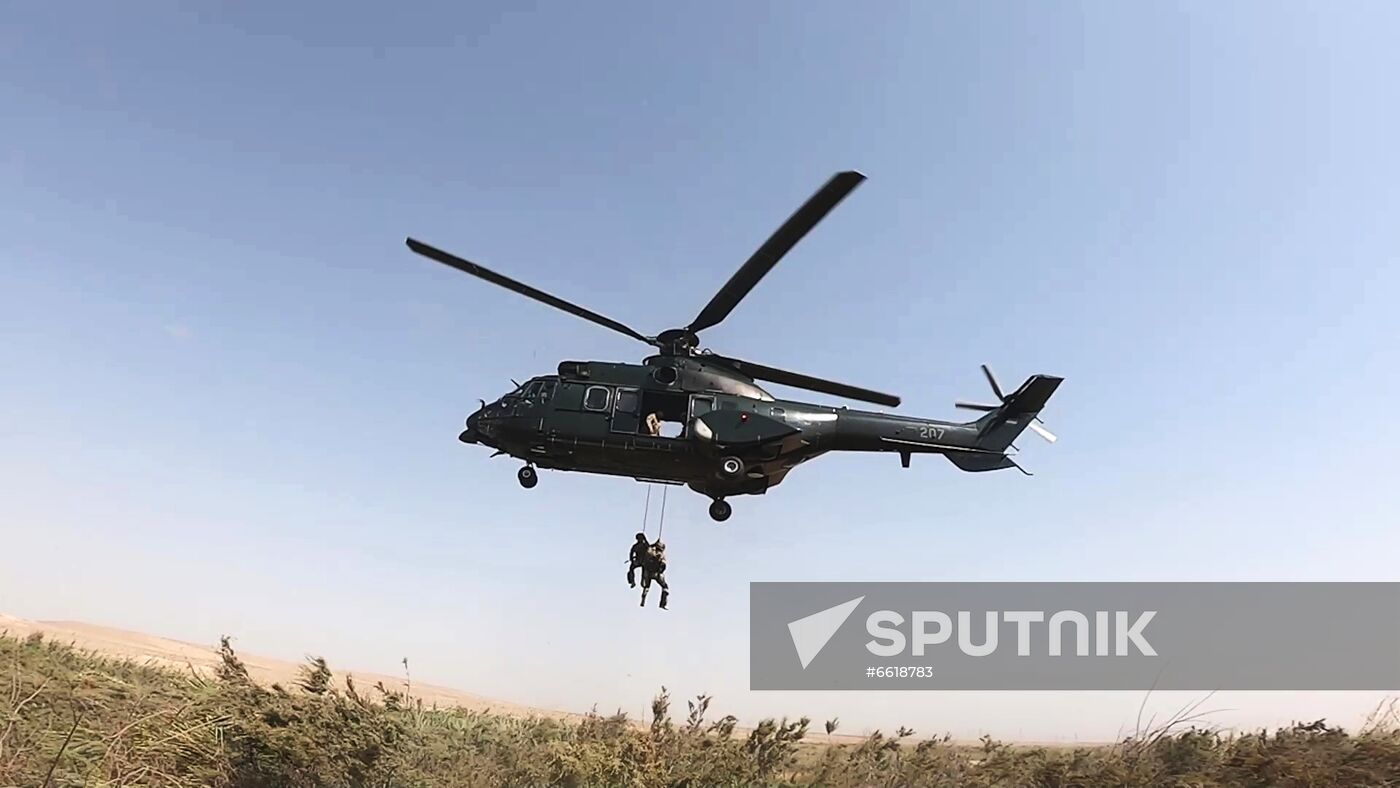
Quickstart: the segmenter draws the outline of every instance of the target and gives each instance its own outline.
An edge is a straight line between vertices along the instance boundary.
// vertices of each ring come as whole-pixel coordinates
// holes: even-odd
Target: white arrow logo
[[[803,669],[816,657],[863,599],[862,596],[852,600],[807,616],[789,623],[788,627]]]

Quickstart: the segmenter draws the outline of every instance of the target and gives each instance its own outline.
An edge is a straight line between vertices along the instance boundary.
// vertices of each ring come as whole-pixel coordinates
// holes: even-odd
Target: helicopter
[[[720,324],[774,266],[866,177],[857,171],[837,172],[761,245],[687,325],[648,336],[616,321],[410,237],[405,242],[413,252],[632,338],[657,349],[639,364],[592,361],[562,361],[554,374],[535,376],[469,415],[458,440],[524,461],[517,479],[526,490],[537,486],[537,468],[629,477],[641,482],[683,485],[711,499],[709,516],[720,523],[731,517],[730,496],[763,494],[780,483],[794,467],[832,451],[897,453],[907,469],[913,454],[942,454],[963,472],[982,472],[1015,467],[1028,475],[1006,451],[1027,427],[1052,443],[1057,438],[1040,424],[1039,414],[1063,378],[1036,374],[1006,394],[987,365],[981,368],[998,402],[991,404],[957,402],[956,407],[983,412],[976,420],[960,423],[777,399],[757,384],[762,381],[894,408],[901,403],[897,396],[718,354],[699,346],[699,333]]]

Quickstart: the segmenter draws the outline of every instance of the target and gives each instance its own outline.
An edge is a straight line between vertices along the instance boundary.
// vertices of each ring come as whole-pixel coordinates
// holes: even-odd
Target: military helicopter
[[[411,251],[655,347],[658,351],[638,364],[563,360],[553,375],[536,376],[468,416],[460,442],[483,445],[524,461],[517,480],[527,490],[538,484],[537,468],[631,477],[642,482],[684,485],[710,498],[709,515],[721,523],[731,516],[730,496],[760,494],[779,484],[795,466],[831,451],[896,452],[907,469],[913,454],[942,454],[963,471],[978,472],[1020,467],[1006,451],[1028,426],[1052,443],[1056,438],[1038,423],[1038,415],[1063,378],[1037,374],[1006,395],[987,365],[982,368],[998,404],[956,403],[957,407],[984,412],[977,420],[959,423],[776,399],[757,384],[764,381],[890,407],[901,404],[897,396],[721,355],[699,347],[699,333],[720,323],[773,267],[866,177],[860,172],[838,172],[810,198],[742,265],[688,325],[647,336],[621,323],[412,238],[405,239]]]

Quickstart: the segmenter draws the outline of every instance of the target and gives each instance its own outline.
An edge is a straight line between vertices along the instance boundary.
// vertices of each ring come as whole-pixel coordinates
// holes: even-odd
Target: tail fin
[[[971,451],[947,453],[947,458],[963,471],[978,472],[1020,467],[1004,452],[1020,434],[1030,426],[1063,379],[1055,376],[1034,375],[1012,394],[1004,398],[1002,404],[971,424],[979,434]]]
[[[1034,375],[1026,380],[1021,387],[1005,398],[1001,406],[974,422],[978,432],[976,447],[987,451],[1002,452],[1028,427],[1060,384],[1064,378],[1046,375]]]

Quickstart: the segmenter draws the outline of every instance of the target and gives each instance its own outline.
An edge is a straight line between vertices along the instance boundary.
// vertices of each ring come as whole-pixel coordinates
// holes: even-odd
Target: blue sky
[[[683,696],[708,690],[725,712],[840,714],[847,725],[1022,736],[1104,736],[1133,721],[1136,694],[772,694],[747,692],[747,583],[756,580],[1396,580],[1394,423],[1386,407],[1398,383],[1400,203],[1394,7],[1386,4],[1050,5],[995,3],[625,3],[418,4],[393,10],[337,4],[53,8],[16,6],[0,34],[0,479],[0,611],[28,617],[83,619],[209,643],[226,632],[248,651],[286,657],[322,652],[342,666],[391,672],[406,655],[423,679],[539,705],[638,709],[661,683]],[[1067,377],[1044,416],[1061,442],[1020,441],[1033,476],[963,473],[934,457],[902,470],[893,456],[827,456],[763,497],[734,499],[735,517],[717,527],[695,494],[671,494],[666,515],[674,611],[641,610],[621,579],[626,546],[641,520],[645,487],[628,481],[547,472],[532,492],[515,485],[515,464],[454,440],[474,402],[567,359],[639,360],[646,347],[409,254],[406,234],[440,245],[650,332],[687,322],[771,230],[834,171],[855,168],[870,177],[704,341],[717,351],[903,394],[903,412],[951,418],[953,400],[987,396],[976,364],[989,362],[1009,386],[1038,371]],[[1231,723],[1356,713],[1373,696],[1240,694],[1225,701]]]

